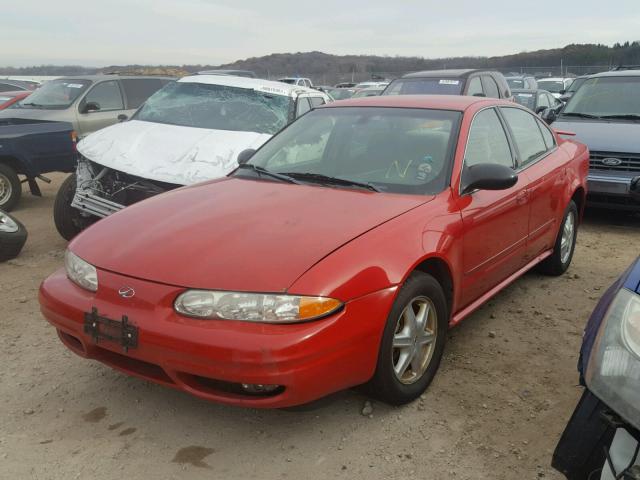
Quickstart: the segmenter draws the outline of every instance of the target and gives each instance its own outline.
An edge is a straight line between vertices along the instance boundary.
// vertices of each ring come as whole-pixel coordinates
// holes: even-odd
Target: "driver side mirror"
[[[545,108],[540,115],[543,120],[548,124],[552,124],[557,118],[557,113],[554,109],[550,108]]]
[[[482,163],[467,167],[463,170],[463,185],[462,194],[466,194],[476,190],[505,190],[510,188],[517,183],[518,177],[515,171],[511,168],[504,165],[489,163]]]
[[[245,164],[249,161],[256,151],[255,149],[246,149],[239,153],[239,154],[237,158],[237,161],[239,165]]]
[[[82,113],[89,113],[95,111],[99,111],[101,107],[100,107],[99,103],[95,102],[88,102],[83,106],[81,114]]]
[[[535,109],[535,113],[538,114],[540,114],[545,111],[548,107],[543,106],[539,106]]]

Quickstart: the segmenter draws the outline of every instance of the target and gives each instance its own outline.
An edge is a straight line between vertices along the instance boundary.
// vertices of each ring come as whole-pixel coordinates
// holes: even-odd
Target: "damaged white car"
[[[138,201],[174,188],[225,176],[237,167],[238,154],[247,149],[257,149],[276,133],[300,115],[331,100],[325,93],[312,89],[252,78],[212,75],[194,75],[169,84],[151,96],[129,120],[98,131],[83,139],[78,145],[79,159],[76,173],[67,178],[58,192],[54,207],[54,220],[59,233],[68,240],[92,223]]]

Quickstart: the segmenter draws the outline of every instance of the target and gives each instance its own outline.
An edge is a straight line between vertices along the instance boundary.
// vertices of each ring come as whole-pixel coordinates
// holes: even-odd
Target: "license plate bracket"
[[[92,337],[95,343],[99,343],[100,340],[106,340],[120,345],[126,353],[131,348],[136,348],[138,345],[138,328],[134,325],[130,323],[127,316],[123,315],[121,320],[113,320],[98,314],[97,308],[93,307],[91,312],[85,312],[84,317],[84,332]]]

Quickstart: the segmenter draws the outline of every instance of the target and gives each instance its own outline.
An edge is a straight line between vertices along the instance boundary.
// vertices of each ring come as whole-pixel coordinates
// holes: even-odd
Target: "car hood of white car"
[[[237,167],[237,158],[239,153],[248,148],[257,149],[271,137],[272,135],[250,132],[215,130],[132,120],[102,129],[90,135],[78,143],[78,152],[91,161],[106,167],[146,179],[180,185],[188,185],[225,176]]]

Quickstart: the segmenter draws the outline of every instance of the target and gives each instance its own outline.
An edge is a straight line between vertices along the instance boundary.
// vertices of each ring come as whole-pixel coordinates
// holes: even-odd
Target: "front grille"
[[[640,172],[640,154],[621,153],[613,152],[598,152],[592,151],[590,157],[590,170],[622,172]],[[618,165],[607,165],[602,163],[602,159],[611,158],[618,159],[622,162]]]

